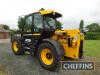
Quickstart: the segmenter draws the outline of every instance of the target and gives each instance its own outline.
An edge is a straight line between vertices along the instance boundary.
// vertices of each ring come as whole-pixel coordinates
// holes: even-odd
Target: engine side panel
[[[79,53],[80,39],[80,31],[78,30],[65,30],[67,34],[67,36],[70,36],[71,41],[72,45],[70,48],[68,45],[68,39],[70,37],[67,37],[67,38],[64,42],[64,40],[61,41],[63,41],[62,45],[64,49],[65,53],[65,55],[64,56],[72,58],[78,58],[79,57]]]

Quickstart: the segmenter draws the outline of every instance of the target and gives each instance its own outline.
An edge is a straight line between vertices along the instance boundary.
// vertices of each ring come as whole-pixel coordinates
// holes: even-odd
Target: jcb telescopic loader
[[[65,30],[57,28],[57,18],[61,17],[62,15],[60,13],[56,12],[53,10],[48,10],[42,9],[37,12],[29,14],[24,16],[25,21],[25,25],[23,25],[21,31],[19,36],[19,34],[13,37],[12,38],[12,50],[15,55],[22,55],[26,52],[24,51],[28,51],[33,54],[36,54],[42,67],[44,67],[46,69],[51,70],[55,68],[58,62],[62,60],[63,57],[66,57],[74,59],[81,58],[83,55],[83,43],[84,37],[83,33],[79,30],[78,29],[74,30]],[[20,23],[20,18],[19,21]],[[23,24],[23,21],[22,22]]]

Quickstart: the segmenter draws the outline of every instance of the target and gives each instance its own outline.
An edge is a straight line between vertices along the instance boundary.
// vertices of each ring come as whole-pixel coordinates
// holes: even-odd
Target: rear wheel
[[[49,43],[45,43],[41,44],[38,50],[38,58],[41,65],[43,67],[48,70],[53,70],[57,65],[57,64],[59,61],[58,57],[59,57],[54,47],[54,46]]]
[[[23,55],[25,52],[23,47],[22,46],[20,39],[14,39],[12,42],[12,50],[15,55]]]

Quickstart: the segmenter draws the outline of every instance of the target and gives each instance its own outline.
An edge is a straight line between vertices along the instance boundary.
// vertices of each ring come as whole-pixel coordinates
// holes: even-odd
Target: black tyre
[[[21,43],[21,40],[19,39],[13,39],[12,42],[12,50],[15,55],[22,55],[26,52],[25,51]]]
[[[83,40],[80,41],[79,53],[79,58],[82,58],[83,56]]]
[[[38,51],[38,58],[40,63],[42,67],[48,70],[54,70],[56,67],[59,61],[60,60],[58,55],[54,47],[54,46],[49,43],[42,43],[39,48]]]

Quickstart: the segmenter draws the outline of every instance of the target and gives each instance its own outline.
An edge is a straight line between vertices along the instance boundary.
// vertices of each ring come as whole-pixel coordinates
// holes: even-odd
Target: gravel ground
[[[94,61],[95,63],[95,70],[87,71],[88,70],[84,71],[80,70],[81,71],[77,70],[76,71],[72,70],[68,71],[69,70],[62,70],[61,71],[60,66],[54,71],[53,72],[46,70],[42,68],[41,67],[39,63],[38,62],[37,58],[30,55],[25,54],[24,56],[17,56],[12,53],[11,48],[11,44],[9,43],[9,39],[7,40],[3,43],[4,42],[0,42],[0,75],[100,75],[100,58],[86,56],[84,60],[80,60],[83,61]]]

